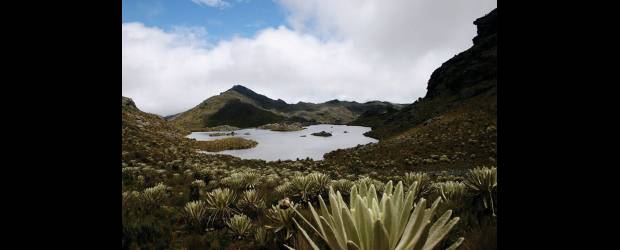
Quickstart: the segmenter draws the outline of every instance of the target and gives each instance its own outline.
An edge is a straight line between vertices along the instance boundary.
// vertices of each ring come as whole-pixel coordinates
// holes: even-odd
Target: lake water
[[[232,155],[244,159],[262,159],[267,161],[303,159],[309,157],[315,160],[322,160],[324,154],[334,150],[354,147],[360,144],[365,144],[378,142],[378,140],[364,136],[363,133],[370,131],[370,127],[339,125],[320,124],[322,125],[311,125],[300,131],[282,132],[251,128],[252,129],[243,129],[235,131],[235,137],[240,137],[257,141],[258,145],[254,148],[246,149],[221,151],[216,153]],[[194,132],[186,137],[202,141],[214,140],[232,136],[209,136],[209,134],[217,132]],[[331,132],[332,136],[327,137],[314,136],[310,134],[321,131]]]

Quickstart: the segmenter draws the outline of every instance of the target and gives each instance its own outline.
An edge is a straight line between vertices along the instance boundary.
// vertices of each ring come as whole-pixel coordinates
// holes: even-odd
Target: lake
[[[268,161],[304,159],[309,157],[315,160],[322,160],[324,154],[334,150],[354,147],[360,144],[365,144],[378,142],[378,140],[364,136],[363,133],[370,131],[370,127],[339,125],[322,124],[320,125],[312,125],[303,130],[286,132],[265,130],[253,128],[237,130],[234,136],[254,140],[258,142],[257,146],[249,149],[231,150],[221,151],[216,153],[232,155],[244,159],[260,159]],[[186,137],[202,141],[214,140],[232,136],[210,136],[208,135],[215,132],[194,132]],[[327,137],[314,136],[310,134],[321,131],[330,132],[333,136]]]

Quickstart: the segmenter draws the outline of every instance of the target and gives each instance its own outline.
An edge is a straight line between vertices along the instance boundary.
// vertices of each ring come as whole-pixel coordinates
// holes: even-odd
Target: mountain
[[[237,127],[255,127],[266,124],[280,122],[286,120],[286,117],[260,108],[248,103],[243,102],[237,99],[234,99],[229,101],[220,109],[215,113],[203,121],[206,127],[212,127],[222,125],[229,125]]]
[[[280,99],[275,100],[255,92],[250,89],[240,85],[234,85],[231,89],[209,98],[190,110],[181,113],[166,117],[172,123],[188,130],[201,130],[205,128],[221,125],[229,125],[243,128],[248,127],[254,127],[270,123],[281,122],[323,123],[340,124],[346,124],[354,120],[363,113],[372,110],[400,109],[403,105],[386,102],[373,101],[364,103],[334,100],[318,104],[303,102],[299,102],[295,104],[289,104]]]
[[[445,62],[433,72],[428,83],[426,96],[399,110],[373,110],[365,112],[350,124],[370,126],[374,129],[366,134],[380,139],[379,143],[360,146],[355,148],[333,151],[325,155],[325,160],[330,164],[356,168],[370,168],[378,170],[386,168],[422,171],[463,171],[469,168],[487,165],[496,165],[497,121],[497,9],[474,21],[478,34],[473,40],[473,46]]]

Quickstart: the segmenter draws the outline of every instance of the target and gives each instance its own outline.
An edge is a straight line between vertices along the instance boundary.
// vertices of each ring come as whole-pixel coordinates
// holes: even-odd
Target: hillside
[[[461,170],[481,165],[496,165],[497,117],[497,9],[488,14],[478,19],[474,23],[478,28],[478,35],[473,39],[474,45],[467,50],[453,57],[433,72],[428,83],[426,96],[400,110],[374,111],[367,111],[350,124],[370,126],[374,129],[366,134],[381,140],[379,144],[361,146],[355,149],[339,150],[326,154],[326,161],[347,166],[364,166],[375,169],[386,168],[420,170]]]
[[[275,100],[255,92],[241,85],[235,85],[231,89],[209,98],[190,110],[174,115],[165,117],[176,125],[189,130],[203,130],[207,127],[222,125],[230,125],[243,128],[248,127],[253,127],[276,122],[300,122],[309,124],[316,123],[347,124],[359,117],[362,113],[373,110],[400,109],[402,105],[376,101],[363,103],[334,100],[318,104],[303,102],[299,102],[295,104],[289,104],[280,99]]]
[[[170,125],[168,122],[156,115],[145,113],[139,110],[131,99],[126,97],[122,97],[122,157],[124,165],[134,162],[141,162],[147,164],[156,164],[159,162],[167,162],[176,160],[185,154],[189,153],[190,145],[190,141],[183,138],[184,131],[180,130],[175,126]]]
[[[433,72],[428,83],[426,96],[420,99],[396,112],[370,112],[362,114],[358,119],[350,124],[370,126],[374,129],[367,135],[379,139],[389,138],[426,122],[445,113],[467,104],[486,97],[487,102],[480,103],[480,105],[492,106],[496,105],[497,71],[497,9],[473,22],[478,28],[478,34],[473,40],[473,47],[455,56],[444,63]]]
[[[204,123],[206,126],[211,127],[222,125],[229,125],[239,127],[254,127],[270,123],[280,122],[286,119],[286,117],[277,114],[257,107],[251,104],[242,102],[239,100],[230,100],[223,107],[211,116],[206,119]]]

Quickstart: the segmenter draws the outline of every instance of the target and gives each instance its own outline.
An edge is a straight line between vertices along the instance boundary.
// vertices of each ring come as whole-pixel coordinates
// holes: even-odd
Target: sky
[[[182,112],[195,106],[207,98],[227,90],[237,83],[273,99],[282,99],[288,103],[307,102],[319,103],[334,99],[363,102],[377,100],[399,103],[411,103],[426,94],[426,86],[432,72],[444,62],[472,45],[471,39],[477,34],[473,21],[497,7],[497,0],[180,0],[122,0],[122,95],[133,99],[140,110],[165,116]]]

